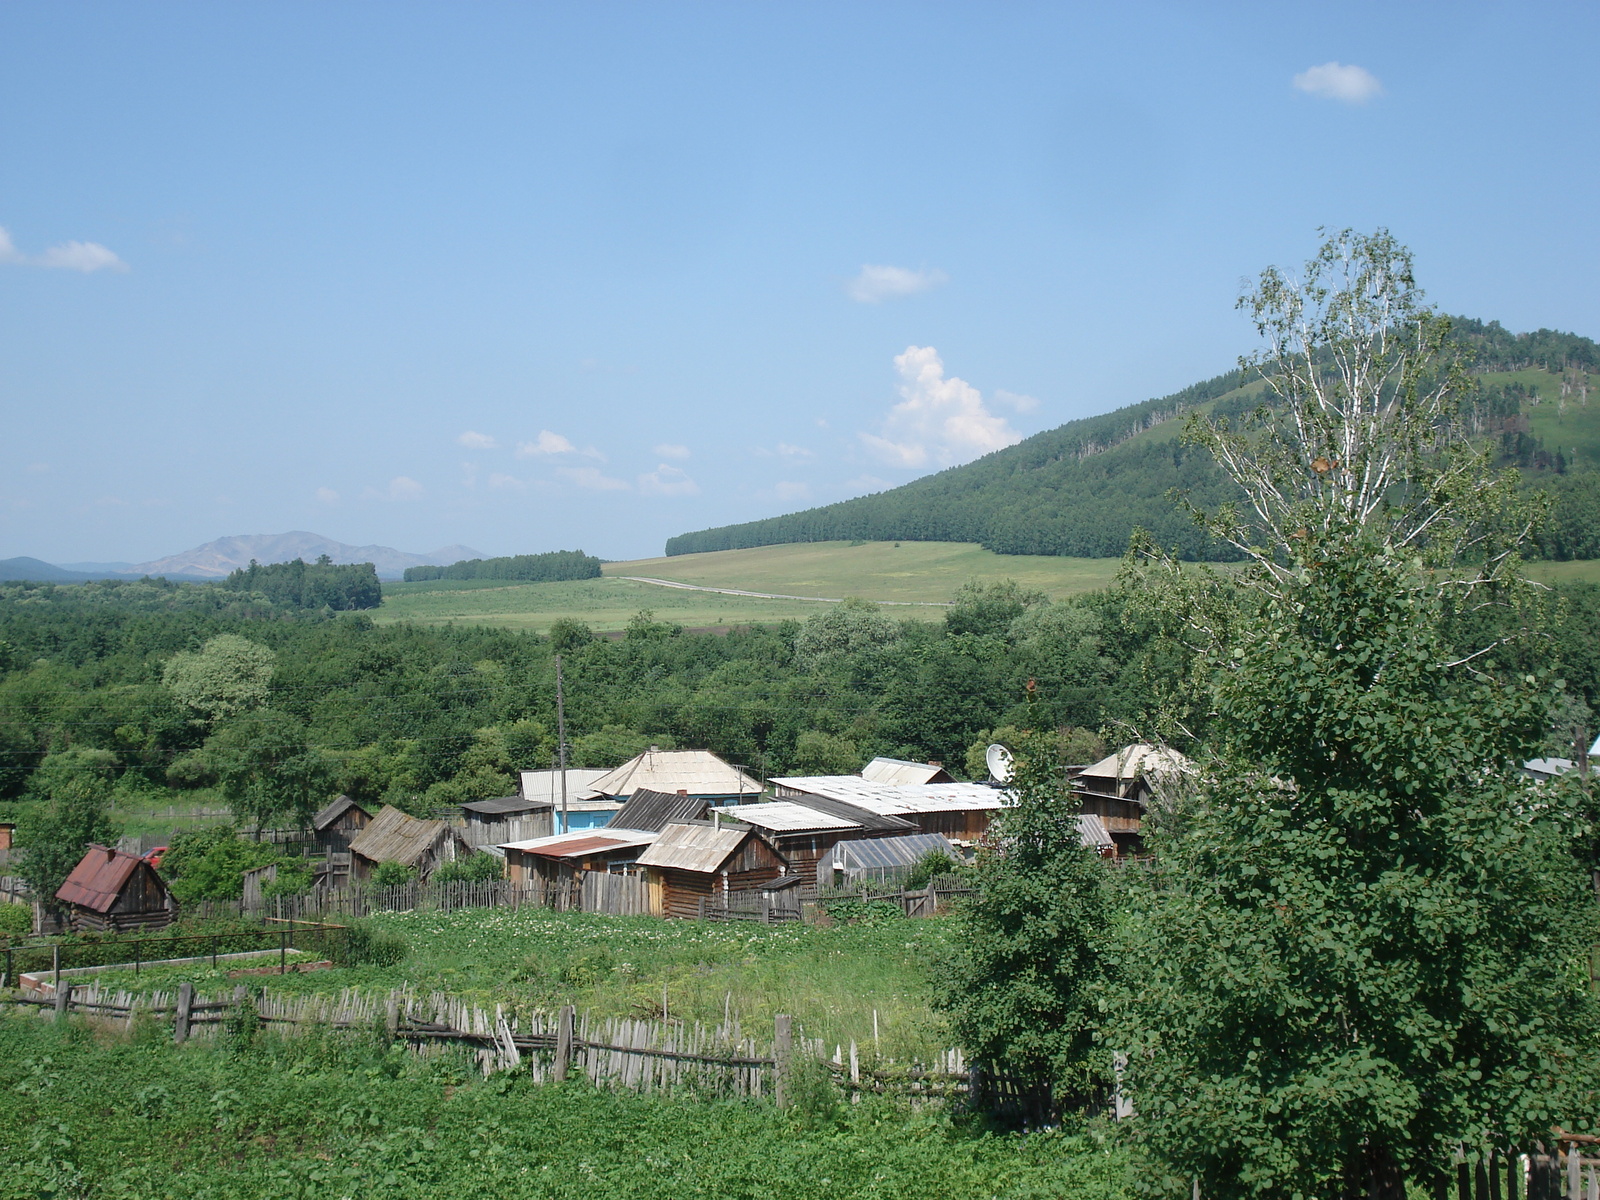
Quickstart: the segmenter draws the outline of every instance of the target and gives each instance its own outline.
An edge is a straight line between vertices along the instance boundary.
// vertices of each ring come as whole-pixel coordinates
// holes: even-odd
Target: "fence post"
[[[217,967],[219,935],[213,935],[211,942],[211,964],[213,969]]]
[[[574,1005],[564,1005],[559,1012],[555,1057],[552,1065],[551,1078],[556,1081],[561,1081],[566,1078],[571,1058],[575,1009]]]
[[[70,1004],[72,989],[70,983],[64,990],[58,982],[56,986],[54,1000],[54,1019],[58,1022],[65,1018]]]
[[[60,945],[56,944],[52,946],[52,958],[53,988],[59,994],[61,984],[60,973]]]
[[[280,931],[280,975],[286,974],[286,955],[288,936],[286,931]]]
[[[397,1036],[399,1024],[399,1001],[392,991],[387,1001],[386,1018],[386,1029],[389,1040],[393,1040]]]
[[[189,1034],[194,992],[192,983],[185,982],[180,985],[178,996],[173,1039],[175,1044],[180,1044],[188,1038]]]
[[[1568,1200],[1583,1200],[1580,1173],[1580,1165],[1578,1145],[1574,1142],[1570,1144],[1568,1158]]]
[[[789,1106],[789,1075],[792,1052],[792,1017],[787,1014],[776,1014],[775,1019],[774,1058],[774,1100],[777,1107],[781,1109]]]
[[[135,938],[135,973],[137,977],[140,971],[142,956],[142,938]]]

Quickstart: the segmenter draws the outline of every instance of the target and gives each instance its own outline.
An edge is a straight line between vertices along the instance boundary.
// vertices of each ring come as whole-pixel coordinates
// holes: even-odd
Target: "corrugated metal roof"
[[[935,832],[898,837],[841,841],[834,846],[823,870],[840,869],[849,870],[911,867],[930,852],[943,852],[954,861],[961,862],[961,857],[945,837]]]
[[[725,806],[713,811],[729,817],[772,832],[793,832],[819,830],[851,830],[864,828],[861,823],[814,809],[793,801],[774,801],[765,803]]]
[[[579,843],[602,839],[614,847],[647,845],[659,838],[659,831],[619,828],[604,828],[600,830],[584,830],[544,836],[499,844],[501,850],[521,851],[555,857],[584,852],[573,848]]]
[[[551,807],[547,800],[528,800],[518,794],[515,796],[462,803],[459,807],[466,811],[486,816],[499,815],[507,813],[543,810]]]
[[[708,803],[703,797],[671,794],[640,788],[622,805],[607,824],[623,828],[660,830],[672,823],[699,819],[706,814]]]
[[[901,760],[881,756],[875,758],[862,769],[861,777],[871,782],[893,785],[922,784],[951,781],[951,777],[942,765]]]
[[[140,857],[92,843],[82,859],[73,869],[56,894],[56,899],[101,913],[109,911],[120,893],[143,861]]]
[[[559,805],[561,798],[561,771],[552,769],[519,771],[521,792],[524,798],[533,801],[545,801]],[[567,768],[567,801],[597,799],[598,795],[593,788],[593,783],[609,773],[607,769],[585,768]]]
[[[370,817],[370,813],[360,804],[347,796],[341,795],[317,812],[312,820],[312,828],[317,831],[325,829],[352,807],[359,809]]]
[[[749,827],[715,827],[708,825],[673,824],[666,827],[659,838],[639,858],[638,865],[662,867],[701,872],[714,872],[738,850],[744,839],[756,835]]]
[[[863,830],[873,833],[891,834],[917,831],[914,823],[901,817],[879,813],[844,801],[810,793],[795,793],[799,798],[794,801],[809,809],[859,825]]]
[[[372,821],[350,841],[350,851],[374,862],[397,862],[409,866],[417,866],[427,853],[447,837],[456,836],[442,820],[418,820],[387,804]]]
[[[1080,845],[1098,850],[1108,849],[1115,845],[1115,841],[1107,830],[1100,816],[1093,814],[1081,814],[1077,817]]]
[[[758,781],[736,769],[713,753],[703,750],[666,751],[653,749],[644,752],[599,778],[591,785],[596,791],[615,796],[631,796],[641,788],[673,794],[680,790],[695,796],[718,796],[761,793],[762,787]]]
[[[1119,781],[1130,781],[1143,775],[1173,770],[1186,771],[1190,761],[1177,751],[1148,744],[1131,744],[1079,772],[1078,779],[1090,778]]]
[[[855,776],[776,777],[772,782],[780,787],[779,796],[806,802],[807,795],[816,795],[844,802],[885,816],[955,811],[990,811],[1008,806],[1011,802],[1009,792],[974,783],[948,783],[898,786],[873,783]]]

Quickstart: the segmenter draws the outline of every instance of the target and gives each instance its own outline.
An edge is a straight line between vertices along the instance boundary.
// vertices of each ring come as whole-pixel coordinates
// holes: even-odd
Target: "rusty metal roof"
[[[100,913],[108,912],[136,870],[142,865],[154,872],[140,857],[92,843],[85,854],[56,894],[57,899]],[[165,885],[156,874],[157,880],[165,892]]]
[[[500,844],[499,849],[535,854],[547,857],[571,857],[598,851],[647,845],[658,838],[658,831],[603,827],[599,829],[551,835]]]

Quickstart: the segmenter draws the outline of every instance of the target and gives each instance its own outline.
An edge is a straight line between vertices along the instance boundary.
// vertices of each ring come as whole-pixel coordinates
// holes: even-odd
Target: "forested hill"
[[[1203,405],[1214,415],[1237,415],[1258,405],[1262,385],[1230,371],[1169,395],[1041,432],[1014,446],[887,491],[768,519],[683,534],[668,540],[665,553],[672,555],[799,542],[857,540],[972,541],[998,553],[1114,557],[1123,554],[1133,528],[1142,527],[1186,558],[1223,558],[1222,550],[1173,505],[1170,493],[1180,489],[1205,508],[1233,494],[1205,450],[1180,445],[1185,413]],[[1600,346],[1588,338],[1546,330],[1513,335],[1496,323],[1455,317],[1455,331],[1481,381],[1480,410],[1501,436],[1504,456],[1533,474],[1600,469],[1600,395],[1589,405],[1600,363]],[[1557,493],[1568,506],[1593,489],[1564,487]],[[1562,428],[1550,427],[1559,410]]]

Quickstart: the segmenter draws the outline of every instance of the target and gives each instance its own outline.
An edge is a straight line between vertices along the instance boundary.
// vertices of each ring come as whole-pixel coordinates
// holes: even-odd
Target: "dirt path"
[[[612,576],[618,578],[671,588],[751,598],[815,601],[840,604],[844,598],[838,598],[776,594],[736,589],[703,586],[650,577]],[[884,605],[950,607],[949,602],[886,601],[872,601]]]

